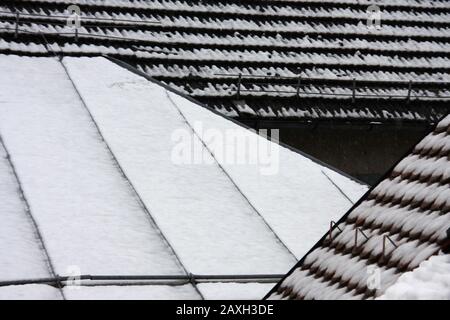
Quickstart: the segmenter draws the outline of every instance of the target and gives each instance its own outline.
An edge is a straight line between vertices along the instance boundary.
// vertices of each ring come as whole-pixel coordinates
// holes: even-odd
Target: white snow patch
[[[200,291],[206,300],[214,299],[212,300],[260,300],[274,287],[274,283],[202,283],[197,285]]]
[[[26,285],[21,285],[0,287],[0,300],[60,300],[61,296],[57,289],[53,287],[48,285],[38,284],[30,284]]]
[[[201,299],[199,295],[191,285],[176,286],[158,285],[146,285],[144,286],[137,285],[133,286],[82,286],[75,288],[64,287],[64,294],[68,300],[196,300]]]
[[[295,254],[300,259],[327,230],[331,220],[337,220],[353,205],[329,179],[339,186],[349,198],[355,200],[361,197],[368,188],[321,165],[302,155],[268,141],[262,137],[258,136],[258,142],[262,150],[279,150],[279,157],[272,156],[256,163],[234,163],[224,160],[221,164],[243,192],[275,231],[282,240]],[[244,141],[254,134],[248,130],[209,111],[195,104],[180,96],[170,93],[171,97],[192,126],[197,129],[196,123],[201,122],[203,132],[209,130],[220,131],[225,137],[228,130],[232,129],[238,138]],[[233,144],[212,142],[205,139],[206,143],[219,160],[220,153],[229,154],[235,152]],[[246,151],[251,158],[253,148],[249,147]],[[267,169],[276,169],[274,174],[267,174]]]
[[[10,165],[6,158],[6,153],[0,143],[0,213],[1,217],[0,228],[0,281],[36,278],[44,278],[49,276],[44,253],[41,249],[39,241],[30,219],[27,215],[26,208],[20,197],[17,181],[14,176]]]
[[[77,266],[82,274],[178,274],[182,272],[158,234],[152,227],[146,214],[140,207],[126,182],[119,173],[101,139],[59,61],[52,58],[32,58],[9,56],[2,56],[0,60],[2,100],[0,107],[0,131],[9,150],[30,205],[32,213],[37,221],[58,275],[67,274],[69,266]]]
[[[204,149],[196,150],[196,156],[204,156],[209,160],[207,165],[178,164],[172,161],[173,141],[172,134],[180,130],[192,137],[194,144],[201,145],[167,97],[165,89],[112,63],[104,58],[65,58],[64,62],[106,139],[121,165],[171,244],[189,271],[198,274],[285,273],[295,262],[294,257],[278,242],[276,238],[215,163],[210,155]]]
[[[433,256],[427,260],[421,263],[419,267],[410,272],[404,273],[393,285],[389,287],[383,295],[378,298],[384,300],[396,300],[400,299],[413,300],[450,300],[450,254],[442,255]]]

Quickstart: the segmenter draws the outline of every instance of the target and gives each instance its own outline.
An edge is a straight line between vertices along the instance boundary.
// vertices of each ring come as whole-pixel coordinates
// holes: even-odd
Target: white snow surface
[[[436,255],[421,263],[419,267],[410,272],[405,273],[399,277],[397,281],[385,291],[385,293],[378,299],[387,300],[450,300],[450,254],[444,255]]]
[[[180,96],[170,93],[170,97],[199,135],[203,137],[210,149],[227,172],[253,205],[261,214],[299,260],[328,229],[330,221],[339,219],[352,205],[348,198],[354,202],[362,196],[367,188],[317,163],[306,157],[268,141],[264,138],[256,135],[238,125],[200,107]],[[248,159],[252,158],[254,162],[230,162],[223,155],[233,154],[235,149],[233,143],[223,143],[218,139],[212,139],[208,130],[220,131],[224,136],[233,129],[233,134],[244,141],[250,141],[252,136],[257,137],[259,146],[256,153],[250,148],[246,149]],[[272,157],[253,159],[260,150],[271,150]],[[344,196],[339,189],[345,192]]]
[[[49,277],[49,272],[46,262],[44,253],[40,250],[40,243],[37,236],[36,231],[33,227],[32,222],[26,212],[26,208],[20,197],[18,190],[18,185],[13,173],[10,165],[6,158],[6,152],[0,143],[0,221],[0,281],[13,280],[32,278]]]
[[[186,271],[196,274],[283,274],[326,232],[330,221],[338,218],[366,191],[365,187],[299,154],[278,146],[231,122],[103,58],[64,58],[62,63],[52,58],[32,58],[0,55],[0,132],[48,251],[58,275],[72,275],[74,270],[93,275],[149,275],[182,274],[184,270],[169,247],[170,243]],[[5,150],[0,150],[0,207],[3,219],[0,228],[0,250],[15,249],[13,254],[0,257],[0,280],[46,277],[49,273],[42,250],[18,190],[18,183],[5,157]],[[213,129],[219,132],[233,131],[240,137],[250,137],[277,156],[275,163],[253,164],[231,164],[225,161],[217,162],[219,148],[199,132],[198,123],[206,130]],[[67,293],[69,299],[119,299],[199,298],[193,287],[139,286],[120,287],[116,286],[86,287]],[[202,283],[198,287],[207,299],[260,299],[273,284]],[[15,298],[51,298],[54,288],[43,285],[0,287],[0,295]],[[204,159],[199,165],[175,162],[176,138],[181,133],[188,137],[194,147],[192,156]],[[270,175],[264,174],[268,165],[274,165],[277,173]],[[223,142],[221,149],[228,153],[233,144]],[[253,146],[243,151],[247,157],[252,154]]]
[[[62,298],[60,294],[57,289],[51,286],[42,284],[30,284],[26,285],[20,285],[0,287],[0,300],[59,300]]]
[[[158,285],[148,285],[142,286],[138,285],[130,286],[121,286],[104,285],[100,286],[73,286],[64,288],[64,295],[67,300],[196,300],[201,299],[199,295],[191,285],[174,286]],[[60,300],[61,296],[57,289],[51,286],[45,285],[32,284],[28,285],[18,285],[14,286],[0,287],[0,300]]]
[[[196,300],[201,299],[199,295],[191,285],[174,286],[160,285],[147,285],[143,286],[137,285],[132,286],[89,286],[67,287],[64,288],[64,292],[66,299],[71,300]]]
[[[100,286],[73,286],[64,288],[64,295],[67,300],[199,300],[200,296],[191,285],[172,286],[162,285],[135,285],[125,286],[104,285]],[[206,300],[261,300],[266,294],[275,285],[270,283],[204,283],[196,285]],[[62,299],[56,288],[46,285],[17,285],[15,286],[0,287],[0,300],[17,299],[21,300],[34,299]]]
[[[100,137],[76,93],[61,64],[53,58],[26,58],[4,55],[0,60],[2,100],[0,107],[0,131],[23,186],[24,191],[55,266],[56,274],[67,275],[76,267],[83,274],[118,275],[135,274],[174,274],[182,272],[154,229],[133,195],[125,180],[121,177]],[[10,229],[8,233],[18,233],[16,229]]]
[[[284,273],[295,263],[294,257],[276,240],[275,236],[252,209],[215,163],[194,165],[186,164],[178,164],[172,161],[172,134],[178,130],[182,130],[192,137],[192,134],[182,118],[168,100],[165,89],[102,58],[65,58],[64,62],[92,114],[121,165],[164,233],[189,271],[198,274]],[[200,155],[209,156],[205,151],[200,149]]]
[[[260,300],[274,287],[274,283],[202,283],[197,285],[200,291],[206,300]]]

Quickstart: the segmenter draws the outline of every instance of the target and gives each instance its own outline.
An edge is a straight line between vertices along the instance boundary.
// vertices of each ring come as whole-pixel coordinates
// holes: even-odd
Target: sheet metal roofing
[[[143,298],[147,299],[262,298],[280,275],[285,273],[313,245],[316,238],[325,232],[328,221],[335,219],[365,192],[366,187],[301,154],[285,148],[122,67],[104,58],[83,58],[25,57],[0,55],[0,263],[0,298]],[[263,162],[234,162],[221,158],[221,153],[243,155],[226,140],[212,140],[208,132],[217,132],[223,136],[232,131],[234,138],[252,138],[249,144],[274,153]],[[190,154],[200,162],[178,162],[180,143],[186,137]],[[243,149],[244,155],[254,154]]]

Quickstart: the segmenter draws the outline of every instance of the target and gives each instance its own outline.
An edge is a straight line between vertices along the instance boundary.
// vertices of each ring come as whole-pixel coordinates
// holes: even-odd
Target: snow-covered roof
[[[52,51],[66,56],[107,55],[132,63],[150,75],[205,103],[228,115],[250,123],[256,119],[275,121],[281,120],[386,121],[436,121],[450,110],[448,104],[450,76],[450,9],[446,1],[426,0],[393,0],[364,1],[342,0],[325,1],[309,0],[285,1],[251,0],[25,0],[10,0],[0,4],[0,52],[27,55],[52,55]],[[68,5],[79,5],[82,18],[77,40],[71,22],[67,26]],[[239,73],[243,75],[238,98],[237,93]],[[352,99],[355,91],[357,103]]]
[[[442,255],[433,256],[428,260],[421,263],[419,267],[410,272],[408,272],[399,277],[395,284],[388,288],[384,294],[379,298],[382,299],[397,300],[401,299],[412,300],[422,299],[443,300],[450,300],[450,254]]]
[[[25,298],[155,298],[260,298],[274,285],[257,279],[284,273],[313,245],[316,238],[325,232],[329,221],[335,219],[366,191],[365,187],[301,154],[279,146],[233,122],[103,58],[39,58],[0,55],[0,253],[0,274],[0,297]],[[271,151],[263,162],[229,161],[220,155],[252,156],[255,150]],[[211,133],[238,138],[251,138],[248,149],[233,150],[234,141],[212,139]],[[194,164],[178,160],[180,143],[186,138]],[[70,290],[73,286],[57,287],[69,284],[74,279],[84,285],[77,290]],[[249,279],[246,284],[232,279],[236,276]],[[59,280],[48,286],[47,278]],[[123,286],[128,283],[142,286]]]
[[[379,297],[386,292],[386,297],[393,297],[405,287],[410,285],[410,280],[418,279],[442,282],[439,286],[447,288],[442,294],[448,294],[448,277],[439,275],[428,277],[428,270],[440,269],[442,264],[447,261],[449,257],[438,257],[430,259],[430,263],[424,263],[418,271],[414,270],[424,261],[440,252],[441,248],[449,245],[448,230],[450,226],[450,160],[450,114],[437,125],[434,131],[417,144],[412,152],[398,163],[382,182],[377,185],[332,228],[271,292],[269,299],[360,299]],[[415,288],[417,298],[428,294],[427,290],[434,290],[431,283],[429,288],[424,288],[424,292],[420,292],[422,285]],[[411,275],[401,275],[411,271]],[[398,284],[390,288],[398,279]]]

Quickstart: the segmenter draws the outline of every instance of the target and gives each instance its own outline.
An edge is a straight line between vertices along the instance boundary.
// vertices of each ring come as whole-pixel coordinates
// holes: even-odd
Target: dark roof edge
[[[343,216],[338,220],[332,229],[336,228],[336,226],[345,221],[345,220],[353,210],[359,206],[362,202],[366,200],[370,193],[383,181],[389,177],[396,166],[405,158],[412,153],[417,144],[422,141],[425,137],[435,131],[439,123],[446,117],[450,115],[450,112],[439,120],[428,133],[421,137],[393,166],[381,177],[378,180]],[[273,292],[277,291],[283,281],[287,278],[298,268],[302,266],[306,257],[321,245],[328,235],[329,231],[322,236],[322,237],[296,264],[271,290],[264,296],[263,300],[266,300]]]
[[[246,129],[251,130],[255,130],[252,128],[242,123],[237,120],[227,116],[210,107],[183,93],[157,80],[145,73],[137,69],[131,65],[125,62],[115,58],[105,55],[101,56],[124,68],[133,73],[143,77],[148,80],[163,87],[167,90],[173,93],[183,97],[188,100],[226,119]],[[278,140],[279,145],[291,151],[299,154],[311,160],[320,165],[325,167],[346,177],[353,181],[358,183],[362,185],[368,185],[366,183],[316,158],[300,150],[286,144]]]

